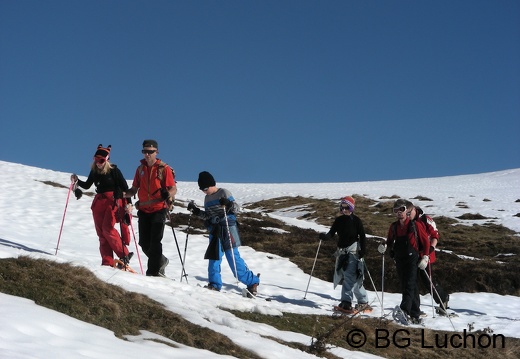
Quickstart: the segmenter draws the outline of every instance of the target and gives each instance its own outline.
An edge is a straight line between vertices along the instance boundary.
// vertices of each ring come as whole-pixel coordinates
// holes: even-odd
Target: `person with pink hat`
[[[372,309],[368,303],[367,293],[363,285],[364,277],[364,261],[362,260],[366,252],[366,237],[362,221],[359,217],[354,214],[355,204],[355,199],[349,195],[341,199],[339,208],[340,214],[333,223],[328,233],[320,233],[319,240],[331,240],[337,232],[338,236],[337,249],[335,253],[336,258],[336,262],[334,274],[334,289],[338,284],[342,284],[341,301],[339,305],[334,308],[338,311],[349,314],[360,312],[371,312]],[[358,303],[352,308],[352,303],[355,297]]]

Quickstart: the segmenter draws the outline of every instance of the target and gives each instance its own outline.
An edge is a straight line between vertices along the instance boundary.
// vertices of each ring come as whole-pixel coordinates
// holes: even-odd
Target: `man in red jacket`
[[[174,173],[171,168],[157,157],[158,152],[158,143],[154,140],[144,140],[142,152],[144,156],[135,173],[132,186],[126,193],[123,193],[124,197],[130,197],[137,193],[138,197],[138,201],[135,205],[138,210],[138,216],[139,244],[148,258],[148,267],[146,273],[147,276],[164,276],[166,267],[170,261],[163,255],[162,246],[162,241],[167,213],[169,205],[173,202],[177,189],[175,183]]]
[[[393,206],[393,211],[398,219],[390,225],[386,241],[382,242],[378,249],[380,253],[385,253],[387,246],[390,248],[390,256],[394,259],[401,287],[402,299],[400,306],[401,310],[411,319],[412,323],[420,323],[420,302],[418,293],[417,272],[417,268],[423,269],[428,265],[430,247],[425,227],[422,222],[415,222],[411,217],[411,212],[413,209],[413,204],[409,201],[402,199],[398,199]]]

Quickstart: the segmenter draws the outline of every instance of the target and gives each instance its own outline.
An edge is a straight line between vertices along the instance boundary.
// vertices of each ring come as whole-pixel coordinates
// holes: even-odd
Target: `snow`
[[[156,278],[133,274],[101,266],[98,245],[90,209],[91,197],[85,196],[78,201],[71,193],[66,212],[58,253],[54,256],[64,212],[71,174],[0,161],[0,258],[28,255],[87,267],[101,279],[130,291],[145,294],[192,322],[224,334],[236,343],[266,358],[310,358],[315,356],[285,346],[272,339],[310,344],[311,338],[303,334],[280,331],[268,325],[250,322],[234,317],[227,309],[282,316],[284,312],[307,314],[330,314],[331,306],[338,303],[339,289],[334,290],[332,284],[309,276],[287,259],[244,246],[240,250],[249,267],[261,275],[260,296],[271,296],[272,300],[242,298],[239,294],[244,286],[237,284],[226,264],[222,266],[224,286],[222,292],[212,292],[203,288],[207,279],[207,263],[203,258],[207,243],[207,235],[189,235],[186,262],[187,280],[180,281],[181,268],[171,227],[166,227],[163,243],[164,253],[171,261],[165,272],[173,279]],[[515,216],[520,210],[520,168],[492,173],[438,178],[375,182],[300,184],[255,184],[219,183],[218,186],[229,189],[241,204],[281,196],[302,196],[337,199],[346,195],[359,194],[374,199],[396,195],[411,199],[419,195],[431,198],[423,208],[428,214],[455,217],[468,212],[493,218],[492,222],[504,225],[520,233],[520,218]],[[148,340],[159,336],[146,332],[120,340],[109,331],[39,306],[28,300],[0,293],[0,358],[7,358],[88,358],[115,357],[123,354],[127,358],[151,357],[156,358],[209,358],[223,356],[175,343],[175,347]],[[472,325],[475,330],[489,328],[496,334],[520,338],[520,297],[488,293],[452,293],[450,303],[459,316],[454,318],[432,317],[431,296],[421,296],[422,309],[430,315],[423,322],[427,328],[461,332]],[[325,232],[328,228],[311,221],[299,220],[293,211],[284,210],[268,214],[289,224]],[[183,201],[194,200],[202,206],[203,196],[196,183],[179,181],[177,199]],[[381,314],[380,303],[367,277],[365,285],[375,310],[371,315],[378,318]],[[373,355],[338,348],[330,350],[339,357],[374,358]],[[384,293],[384,309],[386,313],[400,303],[400,294]],[[186,237],[185,228],[175,228],[175,234],[183,253]],[[44,181],[60,183],[67,188],[48,186]],[[135,255],[131,267],[141,272]],[[188,213],[184,208],[177,207],[174,211]],[[136,252],[134,238],[129,249]],[[146,257],[141,253],[144,267]],[[461,208],[461,202],[470,208]],[[138,226],[134,218],[134,230]]]

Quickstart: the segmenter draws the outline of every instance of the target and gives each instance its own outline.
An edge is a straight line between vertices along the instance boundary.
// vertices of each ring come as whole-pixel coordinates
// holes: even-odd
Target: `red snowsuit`
[[[96,232],[99,238],[100,245],[99,248],[102,259],[102,265],[106,265],[113,266],[114,263],[113,252],[121,259],[128,254],[128,249],[122,245],[128,245],[130,237],[129,233],[128,226],[121,221],[116,219],[118,215],[119,208],[122,208],[122,199],[114,200],[113,192],[105,192],[96,194],[91,206]],[[120,222],[121,236],[114,227],[116,222]]]
[[[85,183],[79,179],[77,185],[87,190],[95,183],[97,193],[93,201],[91,206],[96,232],[99,238],[100,243],[99,248],[102,260],[102,265],[114,266],[114,252],[120,259],[129,254],[127,246],[130,242],[130,233],[127,224],[123,223],[124,209],[127,199],[121,200],[121,192],[128,190],[128,185],[121,172],[114,164],[111,169],[107,174],[100,174],[98,170],[92,169]],[[121,236],[114,227],[115,223],[120,223]]]

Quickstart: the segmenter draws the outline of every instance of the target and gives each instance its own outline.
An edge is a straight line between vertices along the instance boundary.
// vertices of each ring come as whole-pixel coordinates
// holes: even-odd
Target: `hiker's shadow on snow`
[[[465,309],[458,309],[448,308],[448,311],[451,311],[450,310],[458,314],[459,315],[461,314],[473,316],[483,316],[488,314],[486,313],[473,310]]]
[[[307,298],[304,290],[298,291],[297,289],[289,287],[284,287],[267,284],[266,286],[275,287],[279,288],[279,292],[301,292],[302,298],[288,298],[282,295],[271,295],[270,298],[278,302],[286,304],[292,304],[312,308],[321,308],[323,305],[315,302]],[[321,298],[333,301],[337,299],[327,294],[312,292],[307,292],[307,294],[312,294]]]
[[[0,238],[0,245],[2,245],[13,248],[35,253],[44,253],[42,254],[52,255],[51,253],[40,250],[34,248],[28,247],[22,244],[3,239]]]
[[[448,307],[448,312],[452,311],[458,315],[462,315],[477,316],[483,316],[488,314],[486,313],[468,309],[458,308],[454,308]],[[437,316],[441,316],[443,315],[437,314],[435,315]],[[432,307],[430,306],[429,306],[430,308]]]

